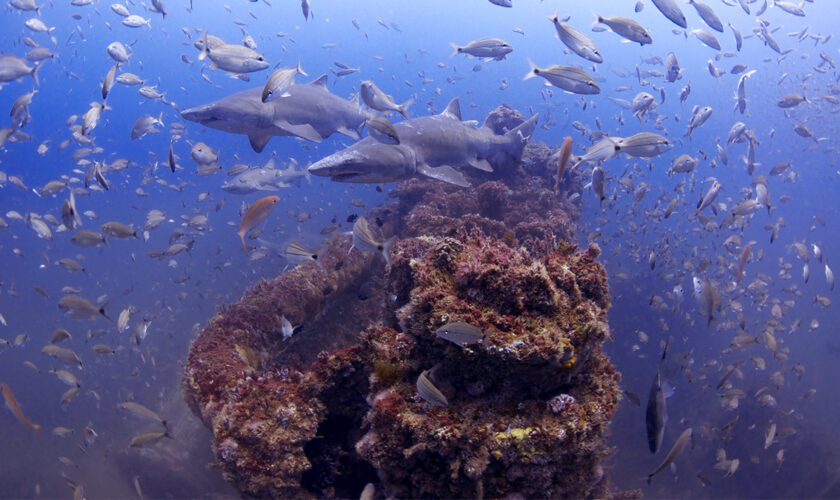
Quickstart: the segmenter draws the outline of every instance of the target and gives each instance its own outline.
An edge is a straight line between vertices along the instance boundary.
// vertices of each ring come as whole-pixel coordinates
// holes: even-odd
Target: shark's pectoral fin
[[[248,136],[251,147],[254,151],[258,153],[262,152],[265,147],[272,136],[268,135],[262,136],[250,135]]]
[[[291,135],[299,137],[313,142],[320,143],[322,138],[318,132],[309,124],[292,124],[284,120],[276,120],[274,125]]]
[[[487,172],[493,172],[494,170],[491,164],[485,159],[472,158],[474,159],[468,161],[468,164],[474,168]]]
[[[349,137],[355,140],[359,140],[360,136],[357,131],[348,128],[343,126],[340,126],[336,128],[337,132]]]
[[[431,167],[424,163],[422,163],[417,165],[417,173],[425,176],[462,187],[471,187],[471,185],[467,179],[459,172],[453,168],[446,165],[438,167]]]

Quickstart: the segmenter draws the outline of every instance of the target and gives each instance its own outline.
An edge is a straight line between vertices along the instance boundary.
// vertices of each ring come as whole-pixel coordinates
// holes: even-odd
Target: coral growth
[[[564,193],[554,194],[553,148],[529,142],[520,161],[494,172],[466,171],[474,187],[464,189],[431,180],[412,179],[398,184],[390,194],[395,200],[364,215],[385,236],[398,235],[387,272],[379,255],[349,252],[349,237],[334,236],[317,266],[312,262],[257,286],[212,319],[191,346],[184,381],[185,398],[213,432],[215,454],[225,476],[247,496],[296,497],[355,497],[367,482],[376,483],[377,495],[400,497],[602,497],[612,494],[600,462],[606,454],[605,432],[618,403],[618,376],[600,346],[610,332],[605,320],[610,297],[597,245],[581,251],[573,244],[578,209]],[[481,330],[481,340],[462,346],[436,336],[436,329],[450,322],[465,322]],[[522,116],[503,106],[490,115],[487,124],[500,133],[521,123]],[[282,316],[301,328],[286,342],[280,332]],[[366,281],[375,282],[370,299],[360,300],[355,291]],[[568,174],[561,186],[579,188],[577,174]],[[443,398],[420,397],[417,381],[422,376],[424,389]]]
[[[537,260],[473,229],[453,237],[401,240],[390,270],[389,288],[412,290],[401,302],[392,302],[400,332],[386,327],[370,329],[365,338],[366,350],[375,351],[375,358],[401,367],[401,376],[397,381],[372,379],[372,407],[366,419],[371,429],[355,448],[376,466],[387,495],[447,497],[502,496],[514,491],[527,497],[586,497],[601,477],[600,458],[607,453],[600,439],[618,403],[617,376],[599,348],[609,331],[603,320],[609,303],[603,268],[593,260],[597,247],[581,253],[566,245]],[[462,347],[437,337],[434,331],[449,322],[468,322],[486,333],[482,342]],[[417,396],[414,383],[421,371],[435,367],[432,381],[444,394],[450,404],[436,408]],[[561,412],[556,400],[561,394],[565,404]]]

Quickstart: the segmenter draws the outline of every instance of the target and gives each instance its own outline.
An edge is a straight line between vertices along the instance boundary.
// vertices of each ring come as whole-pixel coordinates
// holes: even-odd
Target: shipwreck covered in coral
[[[308,263],[253,287],[237,303],[221,308],[191,345],[183,381],[186,401],[214,433],[213,448],[222,472],[244,495],[305,498],[358,497],[367,483],[373,483],[376,497],[451,497],[600,498],[612,494],[602,461],[608,454],[605,435],[619,399],[618,375],[600,348],[611,333],[605,319],[610,297],[597,246],[580,249],[573,244],[578,208],[565,191],[553,192],[557,153],[543,144],[528,143],[520,162],[503,171],[471,173],[472,188],[459,188],[428,179],[400,182],[391,193],[393,201],[364,215],[382,237],[397,235],[388,268],[379,254],[350,251],[350,236],[334,235],[317,263]],[[487,121],[501,132],[522,121],[517,112],[502,106]],[[473,335],[459,343],[438,334],[440,328],[459,323]],[[566,172],[561,187],[580,189],[579,172]],[[281,332],[283,317],[302,329],[288,340]]]

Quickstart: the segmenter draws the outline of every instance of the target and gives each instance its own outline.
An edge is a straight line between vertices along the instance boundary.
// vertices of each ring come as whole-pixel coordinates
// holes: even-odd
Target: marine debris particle
[[[604,433],[619,401],[618,374],[600,348],[610,331],[605,321],[610,302],[605,270],[596,262],[601,250],[594,245],[582,250],[567,242],[575,237],[576,206],[552,192],[557,169],[551,158],[558,150],[529,142],[519,163],[493,173],[470,171],[474,188],[464,189],[429,180],[412,179],[396,185],[392,204],[372,209],[363,217],[378,221],[385,234],[397,234],[387,271],[379,258],[350,250],[350,236],[335,234],[317,263],[307,262],[273,280],[259,283],[235,304],[222,309],[192,344],[184,377],[185,398],[214,434],[214,451],[226,477],[245,495],[280,497],[356,497],[370,482],[386,497],[499,497],[514,493],[530,497],[603,497],[613,489],[599,461],[608,455]],[[502,106],[488,117],[487,126],[495,130],[511,129],[524,120],[516,111]],[[303,332],[283,341],[281,312],[293,324],[303,324]],[[565,173],[563,186],[580,190],[584,175],[574,170]],[[370,297],[360,301],[359,285],[370,282]],[[469,349],[452,347],[437,336]],[[424,369],[435,365],[433,377]]]

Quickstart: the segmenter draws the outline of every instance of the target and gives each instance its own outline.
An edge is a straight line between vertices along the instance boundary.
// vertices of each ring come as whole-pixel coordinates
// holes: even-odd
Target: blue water
[[[837,312],[813,302],[817,294],[837,300],[824,279],[823,266],[811,258],[811,279],[806,285],[792,242],[818,243],[828,264],[840,272],[838,227],[837,107],[822,99],[838,85],[838,71],[817,72],[821,51],[837,60],[839,39],[799,41],[787,33],[834,34],[834,2],[805,3],[806,18],[795,17],[773,6],[763,14],[782,49],[793,49],[783,58],[751,34],[759,23],[739,7],[708,0],[721,19],[738,27],[747,40],[737,54],[731,30],[716,34],[729,58],[680,33],[648,0],[642,13],[633,13],[633,2],[594,1],[581,8],[565,2],[559,13],[594,40],[606,60],[597,66],[565,50],[547,17],[558,5],[517,0],[511,10],[484,1],[366,2],[312,1],[313,17],[305,23],[298,2],[196,2],[192,13],[185,1],[168,1],[166,20],[136,4],[128,9],[151,20],[152,28],[126,28],[105,2],[74,8],[64,1],[42,7],[40,19],[56,29],[50,35],[30,32],[22,23],[32,15],[7,7],[0,18],[0,52],[24,56],[26,35],[58,54],[39,69],[40,85],[30,107],[29,142],[7,143],[0,154],[0,170],[34,188],[63,177],[82,179],[70,157],[77,146],[57,148],[70,134],[64,122],[100,99],[100,83],[113,63],[104,49],[112,40],[131,44],[132,58],[124,70],[138,75],[184,110],[264,83],[271,70],[253,73],[248,84],[198,61],[193,43],[203,29],[234,44],[250,33],[271,65],[301,65],[312,78],[329,70],[335,60],[362,70],[339,80],[329,73],[330,91],[350,99],[363,79],[371,79],[400,103],[414,96],[413,116],[442,111],[449,99],[460,97],[464,120],[480,120],[502,102],[542,118],[533,140],[556,146],[569,134],[579,155],[590,143],[571,126],[574,120],[622,138],[640,131],[660,132],[676,143],[674,149],[652,160],[617,158],[606,163],[608,200],[602,210],[590,189],[584,189],[580,243],[596,232],[613,293],[610,322],[615,340],[606,347],[623,376],[622,387],[643,397],[641,409],[623,400],[609,437],[616,454],[606,462],[617,489],[640,488],[649,497],[840,497],[840,438],[836,432]],[[111,190],[77,197],[79,211],[92,210],[99,218],[82,217],[87,230],[114,219],[141,228],[150,209],[164,210],[169,221],[150,232],[148,241],[111,239],[111,248],[80,248],[69,243],[69,232],[55,232],[53,241],[40,240],[26,223],[8,219],[7,211],[58,215],[68,191],[46,198],[8,184],[0,190],[0,214],[10,225],[0,233],[0,310],[9,326],[0,326],[0,337],[10,341],[23,332],[30,338],[21,347],[0,347],[0,380],[9,385],[29,418],[43,426],[39,440],[7,411],[0,421],[0,497],[66,497],[72,494],[61,473],[84,485],[88,497],[133,497],[135,475],[147,497],[237,495],[208,464],[213,461],[209,434],[182,403],[179,382],[188,343],[220,304],[233,301],[258,278],[275,276],[285,265],[273,252],[259,261],[243,256],[236,232],[244,206],[265,194],[231,195],[220,190],[225,173],[196,177],[189,144],[202,140],[220,152],[224,171],[238,163],[263,164],[274,154],[276,162],[307,165],[352,142],[340,135],[316,144],[274,137],[261,155],[251,151],[247,139],[186,122],[185,137],[174,144],[182,170],[168,171],[169,124],[183,122],[174,108],[139,96],[137,88],[116,85],[93,137],[102,151],[90,160],[130,159],[130,168],[107,175]],[[346,216],[363,211],[349,203],[358,198],[371,207],[388,199],[372,185],[339,184],[315,177],[280,192],[281,204],[264,226],[263,240],[283,247],[293,236],[315,247],[322,228],[334,220],[347,232]],[[741,159],[747,144],[729,145],[729,166],[712,167],[716,137],[725,142],[730,126],[739,119],[755,131],[758,141],[756,175],[765,175],[774,211],[759,210],[740,228],[718,228],[726,213],[704,212],[716,229],[705,229],[692,213],[713,176],[725,186],[717,202],[733,207],[753,185]],[[662,343],[670,336],[672,360],[691,370],[673,369],[664,450],[654,457],[647,451],[643,409]],[[635,68],[663,70],[641,59],[676,53],[684,74],[675,84],[653,75],[645,78],[667,93],[656,112],[666,116],[661,131],[621,110],[609,97],[631,100],[638,91],[660,93],[638,83]],[[47,370],[63,366],[39,353],[59,326],[74,336],[68,343],[85,361],[79,397],[62,410],[58,403],[67,387]],[[601,95],[578,97],[551,87],[551,97],[542,92],[542,79],[521,80],[528,70],[526,56],[542,67],[557,64],[578,66],[596,76]],[[143,451],[127,448],[132,436],[156,427],[118,414],[115,404],[130,399],[143,403],[173,421],[177,440]],[[763,344],[722,354],[738,329],[732,299],[743,304],[748,334],[759,335],[770,318],[773,301],[786,302],[777,341],[788,360],[776,360]],[[82,321],[66,317],[56,306],[64,286],[81,287],[81,296],[104,303],[111,317],[133,306],[129,332],[119,332],[106,320]],[[649,29],[655,43],[642,47],[608,32],[591,33],[592,8],[605,16],[631,16]],[[503,38],[515,47],[504,61],[481,62],[464,56],[450,57],[451,45],[489,36]],[[692,291],[691,277],[716,280],[725,311],[710,327]],[[684,428],[692,425],[696,442],[676,463],[676,474],[665,470],[648,487],[644,480]],[[724,72],[740,62],[757,71],[747,82],[747,114],[733,111],[738,75],[724,74],[718,82],[707,71],[709,58]],[[722,409],[715,386],[730,364],[738,362],[743,375],[729,381],[747,393],[736,411]],[[740,292],[731,292],[740,253],[726,252],[722,242],[733,233],[753,245]],[[195,242],[192,252],[157,261],[145,255],[149,250],[165,250],[175,229],[185,229]],[[163,113],[163,133],[129,141],[129,130],[139,116]],[[706,152],[693,174],[666,175],[671,160],[684,152],[696,156]],[[713,116],[688,139],[683,135],[693,105],[713,107]],[[34,86],[29,77],[0,89],[0,111]],[[760,272],[772,277],[764,304],[741,292]],[[787,92],[804,93],[811,102],[785,113],[775,102]],[[771,422],[797,430],[764,450],[764,435]],[[714,468],[718,447],[741,466],[730,478]],[[627,176],[651,189],[638,204],[618,183]],[[666,220],[651,211],[664,210],[682,180],[681,206]],[[700,430],[724,426],[738,415],[729,443]],[[53,263],[64,256],[78,259],[88,272],[71,274]],[[185,219],[200,214],[209,216],[209,230],[197,232],[184,227]],[[148,338],[136,347],[129,334],[144,319],[151,321]],[[78,446],[85,425],[97,430],[98,440],[84,454]],[[763,407],[753,394],[767,385],[779,405]],[[691,29],[705,27],[691,6],[681,4]],[[98,357],[89,350],[94,342],[118,349],[117,355]],[[782,176],[769,177],[770,166],[792,160],[794,166]],[[686,292],[677,312],[669,292],[680,283]],[[767,228],[782,217],[786,223],[773,245]],[[801,138],[792,129],[804,122],[820,140]],[[679,103],[679,90],[690,81],[692,90],[686,104]],[[106,328],[105,336],[85,343],[86,331]],[[75,430],[64,439],[50,433],[58,425]],[[749,357],[762,356],[768,368],[757,371]],[[790,280],[778,275],[782,264],[791,264]],[[658,254],[655,271],[647,265],[650,251]],[[777,370],[785,377],[780,387],[770,381]],[[41,157],[35,149],[46,140],[50,150]],[[798,362],[806,369],[801,379],[791,370]],[[61,464],[60,455],[74,460],[76,467]],[[801,297],[782,290],[796,284]],[[811,399],[800,398],[810,387],[817,390]],[[26,360],[36,363],[40,374],[23,365]],[[784,447],[784,461],[779,466],[775,454]],[[378,25],[396,23],[402,32]],[[712,480],[703,487],[697,473]]]

